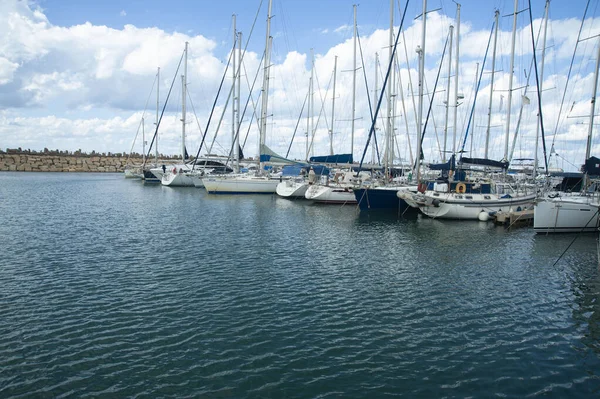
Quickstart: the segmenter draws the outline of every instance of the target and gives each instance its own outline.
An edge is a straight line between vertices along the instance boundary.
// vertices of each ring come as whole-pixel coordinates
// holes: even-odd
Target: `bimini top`
[[[353,163],[353,158],[352,154],[333,154],[335,155],[317,156],[310,157],[309,161],[317,163],[328,163],[345,164],[349,164]]]

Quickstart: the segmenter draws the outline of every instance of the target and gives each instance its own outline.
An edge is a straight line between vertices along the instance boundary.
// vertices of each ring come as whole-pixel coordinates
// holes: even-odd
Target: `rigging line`
[[[419,159],[423,159],[423,145],[424,137],[431,112],[433,107],[433,103],[437,86],[443,65],[443,61],[445,56],[448,43],[449,39],[449,35],[448,33],[440,61],[440,64],[434,85],[433,92],[432,92],[428,111],[423,128],[423,130],[421,133],[421,139],[420,148],[421,154],[417,154],[418,158],[415,162],[414,168],[416,169],[419,162]],[[439,139],[438,141],[438,150],[439,148]],[[436,136],[437,138],[437,131]],[[432,119],[433,122],[433,116]]]
[[[167,106],[170,95],[177,77],[178,72],[184,57],[185,51],[184,49],[178,65],[171,85],[168,92],[160,117],[156,126],[155,132],[151,141],[146,158],[149,158],[151,150],[156,138],[158,131],[160,123],[162,120],[165,110]]]
[[[372,136],[374,133],[375,128],[375,124],[385,93],[384,87],[386,87],[394,61],[394,57],[401,32],[410,0],[408,0],[403,14],[394,45],[384,80],[375,113],[372,119],[368,137],[365,146],[357,172],[357,177],[360,170],[361,172],[363,162]]]
[[[514,153],[516,143],[519,130],[520,130],[521,120],[525,103],[521,100],[521,106],[519,111],[519,115],[517,120],[517,124],[515,129],[515,133],[513,137],[513,142],[508,161],[512,161]],[[526,98],[527,90],[529,85],[531,74],[534,64],[534,59],[532,58],[529,68],[529,73],[528,71],[527,78],[525,88],[523,94]],[[535,40],[538,45],[539,41],[543,24],[540,25],[537,36]],[[525,46],[521,43],[522,47]],[[533,150],[537,152],[537,149]]]
[[[264,60],[265,54],[264,51],[262,57],[259,63],[259,67],[253,81],[252,85],[250,85],[248,79],[248,74],[244,63],[244,75],[246,79],[246,83],[249,89],[248,97],[241,116],[242,122],[250,102],[251,100],[252,102],[253,111],[243,143],[241,147],[244,148],[252,125],[252,120],[256,119],[258,125],[258,118],[256,115],[256,105],[252,96],[252,93],[258,77],[261,70],[260,66]],[[236,133],[236,135],[239,135],[239,131],[241,128],[241,122]],[[257,100],[258,101],[262,95],[262,91],[260,91]]]
[[[236,51],[232,51],[229,56],[229,58],[224,71],[218,90],[209,115],[205,129],[205,134],[209,129],[209,128],[216,105],[226,77],[229,66],[231,62],[232,57],[235,52]],[[196,154],[196,159],[198,158],[206,138],[206,133],[202,139],[201,143]],[[195,167],[195,162],[192,168],[192,172]]]
[[[126,165],[128,162],[132,151],[139,133],[140,128],[142,125],[143,120],[148,106],[149,100],[154,91],[154,87],[156,83],[158,78],[158,73],[155,77],[154,81],[148,96],[141,119],[136,132],[130,151],[126,160]]]
[[[359,47],[360,54],[363,73],[364,78],[365,82],[365,86],[367,95],[367,101],[369,105],[370,116],[370,120],[373,120],[373,112],[372,105],[366,72],[366,68],[364,62],[364,58],[362,49],[362,45],[359,34],[357,28],[357,39]],[[379,151],[376,132],[374,135],[374,143],[379,164],[381,164]],[[374,67],[377,68],[377,66]]]
[[[539,77],[538,73],[537,64],[533,26],[532,12],[531,9],[531,0],[529,0],[529,11],[530,21],[531,35],[533,50],[533,55],[534,65],[536,80],[536,90],[538,98],[539,119],[543,149],[544,158],[545,164],[545,169],[546,175],[548,172],[548,165],[545,135],[542,110],[541,97]]]
[[[585,8],[581,23],[572,57],[567,76],[565,87],[562,98],[561,103],[558,114],[557,121],[553,134],[552,146],[554,145],[559,125],[560,125],[561,116],[563,108],[567,90],[568,82],[570,78],[575,58],[576,53],[580,40],[585,20],[590,2],[590,0],[588,0]],[[546,161],[546,170],[547,168],[547,159]]]
[[[186,90],[187,96],[189,100],[192,107],[192,110],[194,114],[197,124],[199,130],[201,135],[204,135],[200,126],[199,122],[191,96],[188,90]]]
[[[325,102],[322,96],[317,74],[315,74],[317,84],[317,88],[319,92],[319,96],[321,100],[322,106],[321,104],[321,109],[318,116],[316,124],[313,130],[311,138],[311,142],[309,146],[309,154],[313,149],[314,140],[319,123],[322,115],[324,115]],[[331,85],[332,78],[331,76],[328,85],[325,94],[326,97],[329,90],[329,86]],[[328,131],[328,126],[326,113],[324,117],[325,118],[326,128]],[[308,158],[308,152],[305,157]]]
[[[577,234],[571,242],[559,257],[554,263],[553,266],[557,266],[556,265],[562,258],[580,235],[581,235],[590,222],[600,213],[600,206],[598,209],[592,216],[585,225]]]
[[[491,29],[490,34],[487,45],[482,66],[476,88],[474,96],[473,104],[468,121],[462,146],[461,147],[461,159],[462,157],[462,153],[464,153],[464,148],[466,144],[467,139],[469,130],[473,116],[475,108],[477,97],[479,90],[484,69],[486,59],[488,54],[489,48],[493,34],[495,23],[494,21]]]
[[[287,159],[289,155],[298,127],[302,117],[302,114],[304,110],[307,100],[309,96],[309,92],[307,92],[303,103],[300,112],[294,131],[287,150],[285,158]]]

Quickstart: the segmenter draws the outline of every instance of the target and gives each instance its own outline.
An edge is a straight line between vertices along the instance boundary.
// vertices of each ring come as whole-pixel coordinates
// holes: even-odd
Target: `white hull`
[[[535,199],[535,194],[517,196],[510,198],[502,198],[502,196],[497,194],[465,194],[429,192],[420,195],[418,194],[414,197],[419,199],[416,202],[422,213],[433,218],[472,220],[478,220],[481,213],[500,212],[498,211],[507,212],[521,210],[532,207]],[[414,202],[408,201],[409,205],[414,206]]]
[[[599,225],[599,209],[600,205],[597,199],[590,197],[578,195],[560,197],[539,199],[534,208],[534,231],[538,233],[562,233],[597,232]]]
[[[306,199],[321,203],[340,204],[356,204],[357,202],[352,187],[348,186],[345,187],[341,186],[333,186],[311,185],[306,192],[305,197]]]
[[[161,182],[162,186],[177,187],[193,187],[194,183],[191,177],[186,173],[177,172],[179,173],[166,172],[168,173],[162,175]]]
[[[208,193],[219,194],[274,194],[279,183],[279,179],[272,179],[268,177],[260,176],[249,176],[241,175],[233,176],[229,175],[227,176],[208,176],[203,179],[204,186]]]
[[[305,194],[309,187],[308,182],[304,181],[286,180],[279,183],[276,188],[276,193],[280,196],[286,198],[305,198]]]

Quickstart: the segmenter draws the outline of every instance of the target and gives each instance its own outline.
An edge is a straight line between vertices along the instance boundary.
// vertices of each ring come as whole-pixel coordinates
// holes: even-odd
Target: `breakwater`
[[[92,154],[70,153],[48,153],[6,152],[0,154],[0,171],[48,172],[122,172],[127,164],[142,164],[142,156],[128,157],[122,154]],[[176,159],[162,159],[158,162],[168,164],[173,163]]]

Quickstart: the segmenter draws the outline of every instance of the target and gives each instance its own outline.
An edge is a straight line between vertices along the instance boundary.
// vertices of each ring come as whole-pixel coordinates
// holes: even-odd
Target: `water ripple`
[[[0,268],[0,397],[379,397],[388,396],[433,397],[497,396],[506,397],[592,397],[600,393],[600,282],[594,237],[580,237],[557,267],[551,266],[572,238],[535,236],[530,229],[509,231],[484,223],[454,223],[422,218],[412,219],[359,214],[353,207],[329,207],[265,196],[210,196],[200,190],[147,187],[114,175],[40,174],[0,174],[3,264]]]

